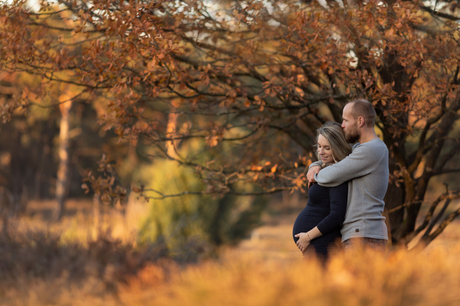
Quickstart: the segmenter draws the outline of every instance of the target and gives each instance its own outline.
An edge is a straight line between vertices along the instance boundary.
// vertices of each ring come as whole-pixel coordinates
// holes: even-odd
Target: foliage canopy
[[[251,193],[268,193],[283,190],[304,189],[304,175],[311,160],[316,128],[327,120],[341,121],[341,109],[346,102],[358,98],[366,98],[374,104],[378,117],[377,128],[391,153],[389,192],[386,199],[394,242],[409,240],[427,227],[423,241],[429,242],[442,232],[443,228],[459,214],[460,210],[452,211],[435,231],[430,231],[458,193],[447,189],[431,206],[423,224],[416,228],[416,222],[431,179],[442,174],[458,172],[459,129],[454,127],[458,121],[460,105],[459,77],[460,65],[458,15],[457,5],[443,2],[403,1],[309,2],[268,0],[224,1],[95,1],[88,3],[81,1],[62,1],[44,4],[39,12],[30,11],[23,2],[1,6],[0,49],[1,70],[26,72],[43,78],[42,88],[34,94],[44,98],[51,83],[63,83],[76,88],[74,97],[100,105],[100,123],[107,129],[112,129],[122,138],[157,149],[140,152],[147,158],[167,158],[194,169],[207,187],[195,193],[220,193],[247,194],[236,187],[243,182],[259,185],[262,190]],[[5,120],[17,108],[30,108],[29,94],[25,92],[2,107]],[[202,154],[182,155],[178,149],[193,138],[202,141],[202,151],[213,158],[203,159]],[[140,188],[148,197],[168,197],[157,190]],[[433,218],[434,209],[445,201],[438,218]],[[108,180],[104,188],[113,191]]]

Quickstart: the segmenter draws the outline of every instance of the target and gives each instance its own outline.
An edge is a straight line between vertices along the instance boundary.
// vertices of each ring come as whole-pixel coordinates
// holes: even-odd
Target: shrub
[[[214,247],[225,244],[234,245],[243,238],[258,224],[266,202],[262,197],[251,196],[245,197],[238,197],[230,195],[221,196],[203,195],[185,195],[177,197],[168,197],[164,199],[149,199],[150,210],[148,214],[144,220],[140,230],[139,237],[140,243],[151,243],[157,241],[164,241],[173,256],[182,256],[190,257],[210,250]],[[165,194],[178,194],[184,190],[197,191],[205,189],[200,179],[188,168],[181,167],[177,163],[166,160],[161,160],[142,170],[141,177],[150,183],[145,188],[153,187]]]

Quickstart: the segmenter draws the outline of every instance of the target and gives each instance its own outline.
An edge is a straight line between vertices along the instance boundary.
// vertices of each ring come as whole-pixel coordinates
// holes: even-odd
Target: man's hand
[[[311,242],[311,240],[308,234],[304,232],[302,232],[297,234],[294,236],[299,238],[296,244],[301,252],[304,253],[310,244]]]
[[[319,172],[321,168],[320,166],[312,166],[309,170],[307,174],[308,188],[309,188],[316,182],[314,176],[315,174],[319,173]]]

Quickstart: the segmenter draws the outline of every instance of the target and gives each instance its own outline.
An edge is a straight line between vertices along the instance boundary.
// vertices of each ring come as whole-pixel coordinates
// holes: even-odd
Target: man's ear
[[[363,127],[365,124],[365,120],[363,116],[359,116],[357,122],[359,127]]]

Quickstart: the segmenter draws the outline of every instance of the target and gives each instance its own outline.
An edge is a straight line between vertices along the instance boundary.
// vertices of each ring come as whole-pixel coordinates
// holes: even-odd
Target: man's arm
[[[310,188],[316,181],[314,177],[320,170],[322,166],[322,162],[320,161],[315,161],[317,162],[313,162],[309,167],[309,171],[308,169],[307,176],[308,188]]]
[[[334,187],[355,178],[364,176],[372,172],[385,156],[386,152],[383,152],[381,146],[372,146],[363,144],[355,148],[351,154],[341,161],[326,168],[322,169],[320,173],[314,175],[314,179],[321,185],[327,187]]]

